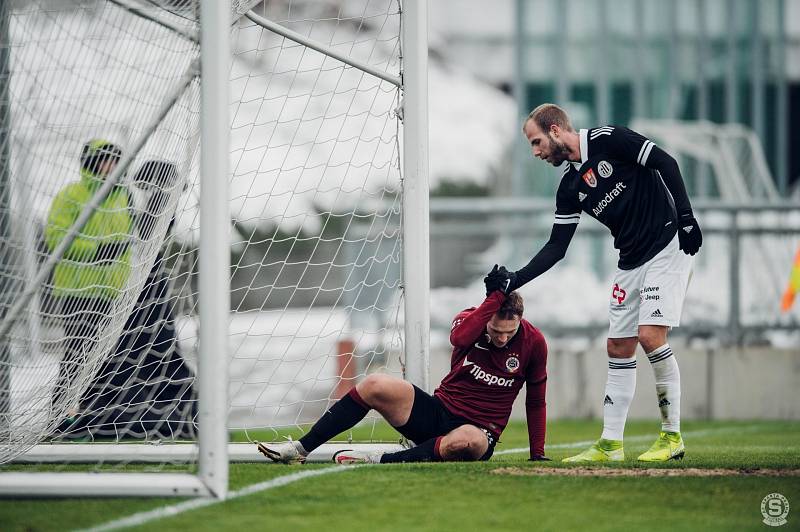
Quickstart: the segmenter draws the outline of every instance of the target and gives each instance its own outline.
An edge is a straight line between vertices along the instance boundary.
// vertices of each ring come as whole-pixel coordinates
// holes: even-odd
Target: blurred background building
[[[761,141],[778,190],[786,197],[800,176],[800,151],[789,149],[800,141],[800,3],[794,0],[540,0],[497,0],[488,4],[479,0],[443,0],[431,3],[431,30],[433,51],[515,98],[518,110],[514,130],[531,109],[542,102],[553,101],[571,110],[577,128],[609,123],[628,125],[636,118],[684,120],[708,120],[715,123],[742,123],[753,129]],[[515,194],[549,193],[556,172],[547,172],[530,158],[521,136],[517,135],[511,177],[507,185]]]
[[[439,1],[431,4],[431,60],[468,73],[495,89],[470,102],[477,116],[493,110],[481,131],[470,116],[449,114],[440,109],[458,100],[458,89],[431,85],[431,171],[434,197],[475,195],[529,200],[527,205],[498,204],[433,200],[432,282],[436,286],[463,286],[494,262],[505,260],[518,269],[549,235],[554,193],[561,171],[534,159],[519,129],[531,109],[543,102],[557,102],[569,111],[577,128],[614,124],[632,127],[652,138],[679,160],[687,187],[696,205],[710,208],[757,202],[772,205],[800,201],[800,151],[791,149],[800,142],[800,1],[790,0],[501,0],[488,5],[477,0]],[[729,239],[714,262],[731,261],[738,264],[714,275],[733,278],[744,255],[762,264],[744,275],[773,286],[762,289],[762,299],[777,303],[797,246],[798,234],[790,233],[743,253]],[[583,263],[601,281],[612,273],[616,257],[600,229],[583,252],[571,250],[565,263]],[[487,171],[470,175],[451,159],[473,159],[489,145],[500,144]],[[721,232],[743,223],[741,211],[700,213]],[[466,142],[475,145],[456,154],[438,146]],[[707,270],[713,243],[698,263],[698,271]],[[778,224],[757,215],[759,226],[771,232]],[[715,287],[724,298],[737,297],[736,289]],[[791,212],[782,211],[784,223],[793,221]],[[514,211],[519,215],[512,219],[496,216]],[[468,220],[476,224],[464,238]],[[588,218],[582,229],[596,229]],[[484,169],[486,165],[467,163],[468,167]],[[450,119],[445,125],[437,123],[444,115]],[[526,231],[509,238],[522,225]]]
[[[484,131],[476,131],[471,115],[452,116],[449,125],[437,123],[449,101],[458,100],[458,89],[431,85],[431,141],[432,381],[446,370],[449,322],[455,312],[480,300],[483,274],[497,261],[517,270],[529,260],[549,235],[560,171],[533,158],[521,132],[522,121],[535,106],[549,101],[567,108],[577,129],[609,124],[629,126],[650,137],[677,158],[704,232],[705,244],[697,258],[681,324],[670,339],[679,346],[686,400],[685,417],[798,418],[800,410],[787,392],[797,385],[800,348],[800,313],[796,307],[788,313],[779,311],[800,235],[800,0],[511,0],[440,0],[431,3],[431,60],[465,71],[493,88],[484,99],[470,102],[477,116],[493,111]],[[605,369],[603,355],[609,285],[618,259],[607,230],[585,215],[564,261],[520,290],[526,301],[526,317],[543,329],[551,350],[549,400],[553,416],[600,416]],[[478,176],[459,171],[441,158],[471,158],[500,138],[508,139],[486,172]],[[631,410],[631,417],[655,416],[651,398],[640,393]],[[475,149],[453,154],[438,145],[463,142],[467,134]],[[639,371],[641,389],[648,389],[651,371]]]

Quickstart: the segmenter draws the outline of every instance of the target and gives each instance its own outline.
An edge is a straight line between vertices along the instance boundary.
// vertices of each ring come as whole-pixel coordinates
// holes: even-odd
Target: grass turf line
[[[489,474],[499,466],[538,467],[539,463],[525,462],[525,454],[500,456],[488,463],[412,464],[383,466],[312,479],[143,525],[138,529],[178,530],[188,528],[203,530],[238,527],[308,530],[318,528],[329,530],[445,529],[488,527],[498,530],[529,527],[570,529],[586,525],[593,529],[611,529],[611,517],[620,517],[619,526],[671,530],[706,528],[713,530],[731,529],[735,517],[737,530],[760,527],[760,499],[775,490],[793,501],[800,500],[797,478],[611,478],[511,477]],[[755,424],[751,422],[684,423],[685,433],[719,428],[725,431],[687,438],[687,460],[656,467],[797,468],[800,455],[800,423],[758,422],[758,430],[737,430]],[[4,530],[58,530],[93,526],[135,513],[177,503],[176,499],[70,499],[28,500],[0,501],[0,522]],[[556,445],[596,438],[601,424],[597,421],[557,421],[549,425],[548,442],[555,447],[547,452],[554,460],[574,453],[574,449],[558,449]],[[231,465],[231,490],[300,471],[300,467],[261,463]],[[528,442],[524,423],[513,423],[504,434],[500,448],[522,447]],[[655,422],[629,422],[626,435],[655,437],[659,424]],[[634,457],[649,446],[650,441],[625,446],[630,458],[621,467],[654,467],[637,463]],[[625,514],[620,516],[618,501],[625,501]],[[797,524],[791,511],[789,529]],[[459,511],[471,516],[471,520],[460,517]],[[561,467],[556,461],[545,465]],[[589,516],[584,521],[577,514]]]

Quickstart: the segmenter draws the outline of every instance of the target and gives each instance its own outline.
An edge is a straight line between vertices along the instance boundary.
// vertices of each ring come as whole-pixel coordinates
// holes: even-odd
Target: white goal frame
[[[231,460],[241,461],[241,444],[228,444],[228,381],[227,344],[230,309],[230,228],[228,180],[219,177],[229,175],[229,129],[219,124],[228,124],[228,84],[231,56],[229,3],[215,0],[201,0],[201,112],[200,221],[199,278],[198,435],[197,444],[170,444],[131,450],[136,445],[37,445],[27,456],[29,462],[67,461],[92,462],[98,456],[109,462],[115,461],[110,447],[116,447],[122,460],[145,462],[198,459],[198,473],[14,472],[0,473],[0,497],[34,497],[38,496],[103,497],[133,496],[137,497],[198,496],[226,499],[228,489],[228,465]],[[429,254],[427,52],[427,3],[423,0],[402,0],[401,34],[403,69],[400,79],[387,79],[401,86],[403,98],[400,111],[403,123],[402,188],[403,209],[402,232],[403,245],[402,282],[405,314],[404,325],[405,379],[429,391]],[[277,28],[269,28],[308,47],[314,45]],[[371,71],[335,54],[319,50],[358,68]],[[322,458],[330,456],[331,449],[323,448],[317,454]]]

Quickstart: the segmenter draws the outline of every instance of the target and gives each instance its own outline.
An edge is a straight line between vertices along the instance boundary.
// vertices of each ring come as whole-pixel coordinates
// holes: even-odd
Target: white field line
[[[682,436],[693,437],[700,437],[712,434],[753,430],[761,427],[754,425],[734,427],[724,427],[694,431],[681,432]],[[586,440],[584,441],[546,445],[546,450],[555,449],[567,449],[578,448],[590,445],[598,440]],[[520,448],[506,449],[494,452],[493,456],[530,452],[528,447]],[[632,442],[636,443],[649,441],[655,438],[651,435],[642,435],[625,438],[624,442]]]
[[[107,531],[142,525],[148,522],[177,515],[184,512],[217,504],[224,501],[212,498],[199,498],[172,505],[162,507],[147,511],[141,512],[84,530],[84,532],[94,532]],[[350,470],[362,466],[358,465],[352,466],[343,466],[337,465],[332,467],[304,471],[274,478],[263,482],[251,485],[236,491],[230,492],[225,501],[231,500],[256,493],[283,486],[306,478]]]
[[[82,532],[100,532],[141,525],[151,521],[174,516],[184,512],[217,504],[225,501],[209,498],[188,500],[184,502],[134,514],[87,529]],[[344,471],[363,466],[338,466],[304,471],[272,479],[246,487],[228,494],[226,501],[283,486],[306,478]],[[744,426],[740,427],[730,427],[684,432],[685,436],[696,437],[719,433],[757,429],[759,426]],[[580,447],[592,444],[596,440],[588,440],[576,442],[548,445],[546,449],[564,449]],[[493,455],[502,455],[526,452],[530,450],[526,447],[497,451]],[[638,442],[652,440],[652,435],[626,438],[626,442]]]

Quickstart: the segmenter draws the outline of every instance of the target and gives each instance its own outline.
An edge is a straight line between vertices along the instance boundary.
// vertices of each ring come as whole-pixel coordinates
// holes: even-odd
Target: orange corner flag
[[[788,312],[792,307],[796,296],[800,290],[800,248],[795,256],[793,266],[791,271],[788,285],[783,295],[781,302],[781,312]]]

